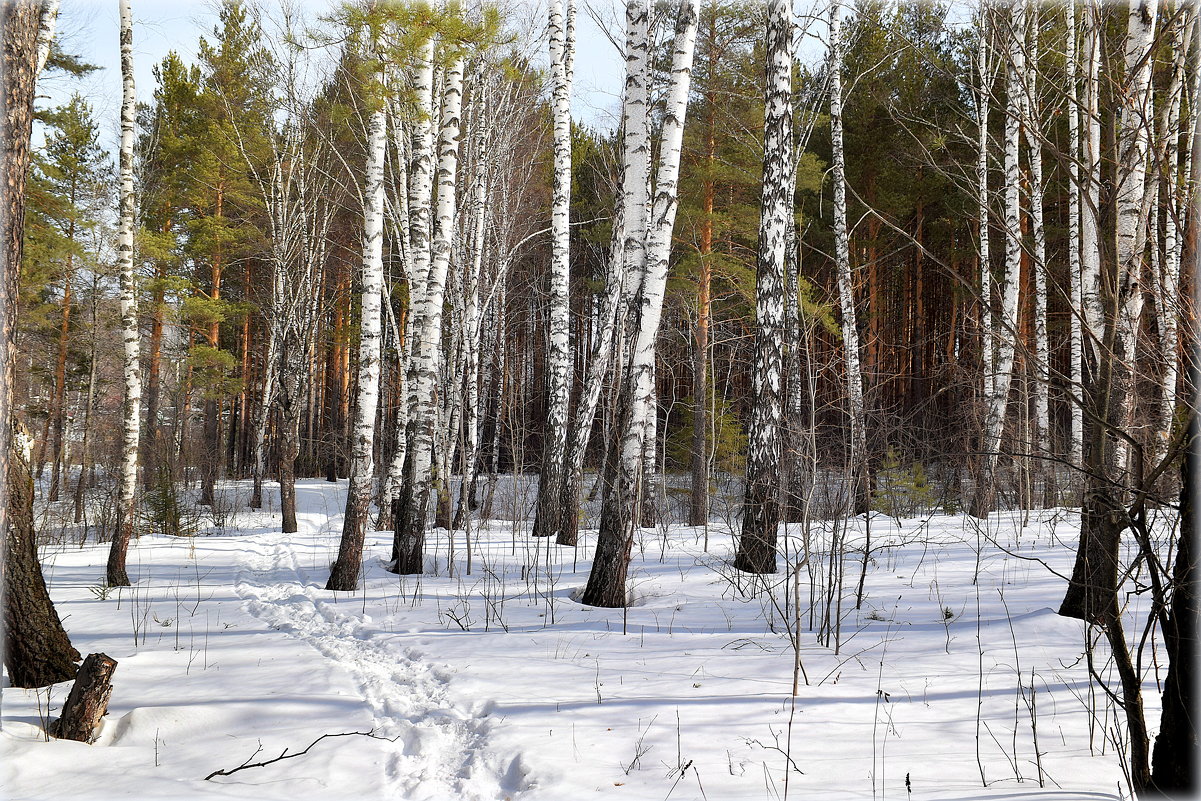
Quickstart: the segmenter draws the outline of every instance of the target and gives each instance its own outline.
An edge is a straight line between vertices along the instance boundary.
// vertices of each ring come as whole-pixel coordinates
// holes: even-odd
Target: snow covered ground
[[[79,652],[103,651],[119,661],[109,712],[95,745],[45,740],[41,724],[56,715],[70,685],[38,691],[4,687],[0,795],[14,799],[199,798],[264,799],[707,799],[922,799],[1123,798],[1126,787],[1111,732],[1122,727],[1110,703],[1088,682],[1083,625],[1054,614],[1070,569],[1079,516],[1068,510],[998,514],[987,524],[948,514],[901,521],[875,514],[862,607],[854,608],[865,532],[862,518],[843,531],[828,522],[813,523],[808,564],[764,581],[737,575],[726,566],[733,544],[725,527],[647,529],[635,549],[630,581],[635,603],[625,611],[582,607],[572,598],[587,579],[594,531],[577,551],[530,538],[526,522],[498,521],[472,531],[469,568],[467,535],[432,534],[425,577],[396,577],[383,570],[391,533],[369,534],[363,590],[349,595],[322,590],[337,547],[346,485],[314,480],[299,483],[300,533],[280,534],[277,491],[270,489],[264,512],[239,511],[233,533],[192,538],[143,537],[132,545],[129,563],[137,586],[120,591],[101,588],[106,546],[50,548],[43,556],[52,595]],[[209,773],[302,750],[323,734],[374,733],[322,739],[304,756],[205,780]],[[793,698],[795,600],[799,594],[801,680]],[[1149,717],[1158,721],[1156,679],[1163,667],[1148,668]],[[840,535],[848,542],[845,560],[831,562],[831,540]],[[790,564],[803,536],[793,525],[787,548]]]

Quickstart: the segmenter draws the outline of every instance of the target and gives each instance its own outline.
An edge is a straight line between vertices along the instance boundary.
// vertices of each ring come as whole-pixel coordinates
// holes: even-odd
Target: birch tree
[[[1087,396],[1089,423],[1085,496],[1081,519],[1081,535],[1071,579],[1058,613],[1096,625],[1106,638],[1121,685],[1121,699],[1129,743],[1128,758],[1130,781],[1137,794],[1151,788],[1149,735],[1144,712],[1141,677],[1126,640],[1118,592],[1122,533],[1132,522],[1125,504],[1132,484],[1118,445],[1126,433],[1126,403],[1131,389],[1134,346],[1131,319],[1132,294],[1141,293],[1142,260],[1146,234],[1145,193],[1149,139],[1152,57],[1158,8],[1157,0],[1136,0],[1129,5],[1124,52],[1124,71],[1119,89],[1115,171],[1113,178],[1115,251],[1100,285],[1103,326],[1096,371]]]
[[[1004,162],[1005,259],[999,286],[1001,301],[996,367],[991,394],[986,398],[987,410],[981,453],[981,467],[978,472],[970,511],[973,516],[985,518],[992,509],[995,496],[995,476],[1008,402],[1016,349],[1021,262],[1022,258],[1019,146],[1024,91],[1026,0],[1011,0],[1007,22],[1006,95],[1005,127],[1003,136]]]
[[[488,113],[488,88],[486,84],[480,87],[473,102],[474,122],[471,153],[472,173],[470,192],[470,240],[463,278],[464,307],[462,321],[465,343],[463,371],[463,415],[462,472],[456,525],[469,524],[477,462],[479,450],[479,370],[481,329],[480,290],[484,263],[488,197],[488,143],[487,126],[482,124]]]
[[[1026,83],[1022,90],[1023,123],[1022,128],[1026,144],[1029,169],[1029,209],[1033,248],[1031,268],[1033,275],[1033,299],[1032,310],[1034,338],[1033,371],[1034,410],[1031,428],[1032,454],[1039,461],[1050,454],[1050,372],[1049,365],[1050,353],[1047,326],[1047,240],[1044,221],[1044,186],[1042,152],[1042,128],[1038,107],[1039,27],[1038,5],[1031,5],[1030,35],[1027,52],[1031,68],[1025,71]],[[1048,462],[1036,461],[1042,473],[1041,465]]]
[[[848,419],[850,427],[849,463],[851,474],[850,498],[853,512],[860,515],[870,510],[870,479],[867,469],[866,418],[853,278],[850,258],[846,204],[846,172],[843,142],[842,54],[841,3],[835,0],[831,4],[830,57],[830,109],[833,161],[835,257],[842,324],[843,354],[846,377]]]
[[[1080,223],[1081,233],[1081,319],[1086,360],[1090,358],[1095,367],[1100,355],[1102,328],[1102,313],[1100,293],[1101,267],[1100,233],[1101,197],[1101,83],[1100,78],[1102,31],[1101,10],[1096,0],[1087,0],[1087,6],[1082,15],[1084,23],[1083,37],[1085,66],[1084,85],[1085,138],[1082,165],[1085,169],[1081,184],[1083,211]]]
[[[988,127],[991,110],[992,76],[989,25],[990,16],[988,0],[982,0],[978,18],[979,35],[976,57],[978,83],[977,92],[977,127],[976,174],[978,221],[978,251],[980,282],[980,336],[981,370],[983,378],[983,394],[985,399],[992,397],[994,377],[994,354],[991,253],[990,248],[990,229],[991,199],[989,187],[989,138]]]
[[[611,483],[606,486],[595,556],[582,602],[592,606],[621,607],[626,605],[625,581],[645,473],[645,459],[654,406],[654,370],[655,348],[665,292],[672,233],[677,206],[678,175],[698,19],[698,0],[682,0],[677,9],[670,84],[666,100],[653,202],[647,228],[645,251],[635,236],[647,207],[636,187],[625,185],[625,265],[629,275],[644,263],[645,273],[634,311],[632,344],[618,408],[617,460]],[[641,62],[648,57],[647,7],[639,0],[627,3],[627,80],[625,100],[631,107],[622,114],[626,128],[626,170],[639,177],[649,154],[646,117],[646,85],[634,77],[644,75]],[[631,200],[642,201],[635,208]]]
[[[442,316],[457,208],[456,188],[464,64],[464,55],[460,46],[448,44],[450,63],[446,70],[438,141],[437,202],[430,262],[424,284],[419,303],[420,314],[414,331],[413,348],[407,380],[412,400],[408,425],[407,467],[396,523],[393,570],[401,574],[421,573],[423,565],[423,551],[430,493],[433,488],[434,442],[438,420],[438,408],[435,393],[443,330]],[[424,97],[425,66],[423,62],[418,85],[418,97]],[[415,229],[411,235],[415,255],[420,246]],[[429,157],[425,154],[419,155],[415,144],[415,162]],[[410,202],[411,214],[416,212],[414,197]],[[428,52],[431,63],[433,54],[431,41]],[[414,228],[421,224],[415,218]]]
[[[129,0],[120,0],[120,38],[122,85],[121,129],[119,163],[119,208],[117,256],[121,293],[120,302],[124,348],[124,383],[121,463],[117,511],[117,530],[111,546],[107,567],[107,584],[114,586],[129,586],[130,582],[126,569],[126,556],[136,520],[136,500],[141,398],[140,347],[136,276],[134,268],[134,211],[133,158],[136,94],[134,85],[132,15]]]
[[[1069,139],[1068,169],[1069,173],[1068,252],[1070,314],[1069,321],[1070,385],[1073,398],[1081,398],[1084,386],[1083,291],[1081,253],[1081,182],[1080,159],[1081,155],[1079,89],[1075,0],[1065,2],[1065,69],[1067,80],[1067,107]],[[1072,401],[1070,405],[1069,460],[1073,466],[1078,468],[1083,466],[1084,410],[1082,403]]]
[[[776,546],[779,517],[780,426],[782,417],[783,339],[785,331],[784,289],[787,237],[792,221],[791,171],[792,151],[792,76],[793,60],[792,0],[772,0],[767,8],[764,150],[758,254],[756,264],[756,319],[755,358],[752,376],[752,414],[749,428],[746,477],[741,532],[734,567],[753,574],[776,572]],[[836,239],[839,235],[838,211],[840,199],[844,223],[838,252],[845,255],[845,196],[837,187],[844,178],[839,167],[841,155],[840,122],[834,122],[836,205]],[[839,10],[835,1],[831,13],[832,53],[837,53]],[[835,97],[841,93],[835,77],[841,65],[836,54],[830,64]],[[839,119],[841,104],[835,100],[831,106],[832,121]],[[848,325],[854,329],[853,310]]]
[[[571,76],[569,64],[574,43],[574,0],[567,0],[565,11],[563,0],[549,0],[549,43],[551,74],[553,83],[552,108],[554,151],[551,221],[551,258],[549,268],[548,349],[546,366],[548,399],[542,463],[533,531],[533,536],[557,536],[563,515],[558,506],[562,502],[573,359],[569,346],[570,229],[571,173]]]
[[[381,310],[383,279],[384,175],[387,138],[386,124],[387,114],[382,95],[371,99],[372,107],[368,127],[366,172],[363,195],[364,217],[361,276],[361,305],[358,376],[349,482],[341,541],[338,556],[332,567],[326,589],[344,591],[356,589],[362,562],[362,552],[369,515],[374,464],[373,452],[378,401],[381,348]],[[375,92],[382,94],[384,80],[378,32],[372,31],[368,57],[377,61]]]
[[[1184,227],[1188,215],[1191,184],[1190,176],[1193,138],[1197,135],[1198,103],[1201,99],[1201,67],[1194,65],[1190,95],[1189,112],[1184,161],[1180,160],[1180,119],[1185,85],[1189,77],[1187,67],[1197,20],[1197,7],[1181,5],[1171,33],[1172,70],[1161,116],[1160,152],[1157,160],[1165,177],[1163,259],[1155,282],[1159,337],[1159,352],[1162,368],[1154,450],[1156,456],[1162,456],[1167,451],[1167,441],[1172,432],[1177,400],[1177,386],[1179,379],[1179,331],[1182,314],[1180,294],[1185,236]]]
[[[16,321],[26,213],[26,185],[30,160],[30,142],[39,63],[38,36],[46,6],[34,0],[17,0],[0,5],[0,84],[5,100],[0,112],[0,168],[4,175],[0,185],[0,347],[0,536],[2,540],[4,588],[4,664],[11,685],[18,687],[40,687],[74,678],[80,654],[74,649],[51,600],[41,570],[33,524],[33,488],[29,465],[29,441],[12,415]]]

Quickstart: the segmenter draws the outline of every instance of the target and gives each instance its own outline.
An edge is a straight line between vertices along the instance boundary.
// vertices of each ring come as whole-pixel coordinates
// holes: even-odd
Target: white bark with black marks
[[[551,257],[549,265],[548,350],[546,360],[547,412],[537,504],[533,532],[534,536],[554,536],[559,534],[564,474],[566,468],[569,412],[573,359],[569,344],[570,326],[570,213],[572,164],[571,159],[571,75],[569,69],[571,42],[568,36],[574,11],[574,1],[549,0],[549,48],[552,83],[553,159],[551,222]]]
[[[1026,0],[1011,0],[1006,26],[1007,53],[1006,62],[1006,104],[1003,143],[1005,246],[1004,263],[999,285],[1001,304],[998,326],[996,371],[991,394],[986,398],[987,408],[981,451],[981,467],[977,475],[971,513],[978,517],[987,517],[993,506],[995,495],[995,477],[1008,403],[1018,335],[1018,306],[1022,257],[1019,146],[1023,112],[1025,57]]]
[[[1069,267],[1070,389],[1072,396],[1082,401],[1084,388],[1083,295],[1081,249],[1081,187],[1080,156],[1081,152],[1077,46],[1075,0],[1067,0],[1065,7],[1066,34],[1065,55],[1065,68],[1068,83],[1067,92],[1069,143],[1068,166],[1069,173],[1068,256]],[[1069,461],[1077,469],[1083,465],[1084,417],[1083,403],[1073,401],[1070,405]]]
[[[107,571],[109,585],[128,586],[130,582],[126,570],[126,555],[136,519],[136,500],[141,398],[140,353],[140,331],[138,315],[137,281],[134,264],[134,239],[135,205],[133,167],[136,109],[136,94],[134,82],[132,16],[129,0],[120,0],[120,41],[122,84],[121,130],[119,160],[119,211],[117,245],[117,264],[120,281],[120,304],[124,358],[124,382],[121,463],[118,493],[117,532],[112,542]]]
[[[387,116],[385,104],[381,98],[376,100],[368,122],[366,165],[363,196],[364,227],[360,279],[360,316],[357,388],[351,446],[350,475],[340,547],[326,589],[348,591],[356,589],[362,562],[362,552],[369,515],[372,491],[374,466],[373,451],[378,406],[381,353],[381,307],[383,287],[384,175],[387,140]],[[376,71],[380,88],[385,82],[381,65]],[[372,42],[372,57],[378,58],[378,42]]]
[[[464,55],[459,52],[454,54],[445,72],[438,143],[437,182],[437,201],[428,274],[425,278],[419,326],[414,333],[408,380],[413,402],[410,407],[409,438],[400,518],[396,523],[396,561],[394,567],[400,573],[421,573],[428,503],[433,488],[434,446],[439,415],[437,389],[440,352],[442,348],[443,312],[457,210],[456,179],[458,166],[463,87]],[[419,247],[415,234],[412,238],[415,252]],[[413,214],[416,206],[411,198],[410,209]],[[415,218],[414,227],[420,226]]]
[[[734,567],[752,573],[775,573],[779,508],[784,335],[786,331],[784,291],[787,247],[793,215],[791,188],[792,157],[792,74],[794,55],[791,0],[772,0],[767,8],[764,149],[756,273],[756,326],[752,389],[752,414],[749,428],[746,475],[741,532]],[[832,89],[831,117],[834,132],[836,252],[845,253],[845,240],[839,244],[839,202],[845,219],[845,195],[839,192],[841,148],[840,103],[832,99],[840,94],[838,45],[840,11],[837,0],[831,8],[831,69]]]
[[[1044,185],[1042,151],[1042,126],[1038,104],[1038,45],[1039,23],[1038,6],[1031,6],[1030,34],[1027,52],[1032,67],[1026,71],[1026,85],[1022,94],[1023,108],[1023,128],[1026,144],[1029,169],[1029,210],[1033,249],[1031,267],[1033,274],[1033,327],[1035,344],[1032,368],[1034,409],[1031,430],[1031,451],[1036,459],[1050,455],[1050,356],[1047,323],[1047,244],[1044,220]]]
[[[677,183],[698,18],[698,0],[683,0],[678,4],[670,81],[666,101],[653,203],[649,222],[645,218],[647,205],[646,184],[650,145],[647,127],[648,94],[644,64],[649,57],[648,8],[639,0],[627,3],[627,79],[624,118],[626,124],[624,193],[626,276],[643,275],[633,312],[632,344],[618,407],[619,434],[616,470],[611,484],[605,488],[600,529],[593,566],[582,602],[594,606],[618,607],[626,605],[625,578],[645,471],[644,458],[653,414],[655,345],[662,313],[672,232],[677,206]],[[646,225],[645,246],[637,233]]]

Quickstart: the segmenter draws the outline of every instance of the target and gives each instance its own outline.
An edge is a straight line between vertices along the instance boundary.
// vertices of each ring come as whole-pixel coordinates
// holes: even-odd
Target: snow
[[[322,589],[338,546],[346,482],[298,481],[300,533],[279,533],[278,488],[267,485],[263,512],[240,510],[226,532],[186,539],[144,535],[130,546],[131,588],[102,594],[105,545],[48,547],[44,571],[60,613],[80,653],[103,651],[119,661],[108,715],[94,745],[46,739],[41,730],[48,704],[54,718],[70,684],[39,691],[4,687],[0,795],[23,799],[181,798],[259,799],[344,798],[467,799],[761,799],[794,798],[875,799],[923,799],[1122,798],[1128,792],[1110,733],[1121,719],[1088,680],[1082,623],[1056,616],[1077,535],[1078,515],[1070,510],[997,514],[985,525],[964,516],[939,515],[899,520],[875,514],[863,607],[854,609],[865,521],[848,524],[838,651],[809,627],[811,574],[816,584],[815,630],[820,624],[834,522],[814,522],[809,565],[800,572],[804,680],[793,700],[793,577],[785,572],[765,579],[738,575],[726,565],[734,547],[726,525],[715,521],[707,531],[677,525],[641,531],[630,573],[634,603],[625,611],[582,607],[572,599],[586,582],[595,531],[584,531],[579,551],[528,536],[528,521],[494,521],[474,531],[469,576],[465,534],[433,533],[424,576],[395,577],[382,569],[392,534],[369,531],[362,589],[337,595]],[[371,731],[373,736],[328,737],[303,756],[205,781],[209,773],[302,750],[323,734]],[[1163,661],[1148,669],[1148,718],[1155,723]],[[793,565],[801,528],[791,525],[784,540]],[[223,492],[248,496],[250,486],[231,482]]]

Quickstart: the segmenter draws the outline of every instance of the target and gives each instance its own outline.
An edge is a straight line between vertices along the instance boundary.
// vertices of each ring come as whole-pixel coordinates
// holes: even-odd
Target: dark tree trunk
[[[112,690],[111,678],[118,663],[103,653],[93,653],[88,655],[80,669],[62,710],[61,717],[52,723],[48,733],[57,738],[90,743],[94,733],[106,713]]]
[[[1198,789],[1197,764],[1198,735],[1195,717],[1197,690],[1196,662],[1197,656],[1197,623],[1201,608],[1197,592],[1195,562],[1197,551],[1194,495],[1199,478],[1198,469],[1201,465],[1201,420],[1195,412],[1190,421],[1189,442],[1181,472],[1180,508],[1181,516],[1180,536],[1172,575],[1173,593],[1164,634],[1164,642],[1170,661],[1163,691],[1160,731],[1155,741],[1152,757],[1152,782],[1156,790],[1167,796],[1194,797]]]
[[[296,506],[295,465],[299,450],[298,430],[287,428],[282,433],[281,449],[278,465],[280,489],[280,500],[282,520],[282,532],[287,533],[294,533],[298,531]]]
[[[325,589],[333,591],[353,591],[357,589],[359,575],[362,569],[362,553],[365,540],[365,525],[356,525],[354,520],[367,520],[367,511],[359,508],[356,504],[363,503],[362,496],[352,491],[348,491],[344,525],[338,556],[333,565]]]
[[[14,375],[15,327],[22,248],[26,182],[29,166],[29,147],[37,71],[37,40],[43,7],[41,3],[25,0],[0,4],[3,36],[3,62],[0,66],[0,87],[3,93],[0,139],[3,143],[3,179],[0,183],[0,280],[0,478],[0,529],[3,543],[4,627],[5,641],[4,660],[12,686],[37,687],[71,679],[76,673],[79,655],[70,642],[48,594],[38,559],[33,522],[33,487],[27,453],[11,422],[11,397]]]
[[[202,482],[200,503],[206,505],[213,505],[215,498],[215,485],[223,450],[221,446],[219,427],[219,414],[218,401],[209,398],[204,404],[204,426],[205,456],[201,469]]]
[[[611,436],[612,441],[606,449],[611,455],[606,460],[598,485],[603,485],[602,514],[590,576],[580,602],[584,605],[611,608],[621,608],[627,605],[626,580],[633,542],[635,513],[641,488],[639,479],[624,482],[618,480],[617,471],[621,469],[619,453],[621,445],[621,431],[625,430],[624,416],[629,413],[626,393],[622,393],[618,401],[618,407]],[[633,487],[632,491],[628,496],[621,491],[622,486]],[[643,478],[641,470],[637,479]]]
[[[33,480],[22,440],[27,438],[14,427],[11,432],[13,446],[9,452],[7,513],[8,525],[4,563],[4,601],[5,639],[4,662],[12,685],[19,687],[39,687],[75,678],[80,655],[72,645],[49,596],[38,559],[33,511]]]

